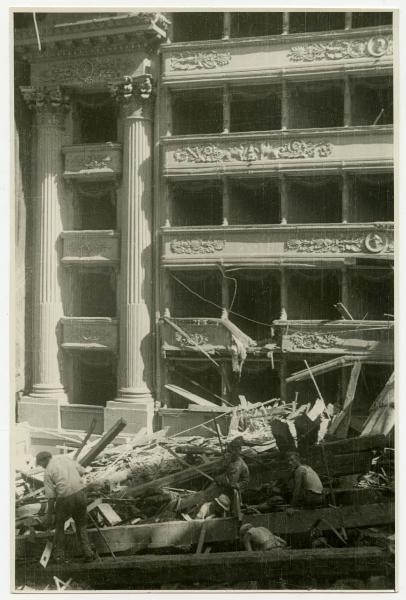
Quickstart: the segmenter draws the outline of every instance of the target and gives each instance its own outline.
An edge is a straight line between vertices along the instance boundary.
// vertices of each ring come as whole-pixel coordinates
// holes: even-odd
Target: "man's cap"
[[[223,510],[228,511],[230,510],[231,503],[230,499],[227,495],[223,494],[220,495],[220,496],[214,499],[214,500]]]
[[[36,465],[39,465],[42,461],[46,460],[50,460],[52,458],[52,454],[48,451],[40,451],[36,456]]]

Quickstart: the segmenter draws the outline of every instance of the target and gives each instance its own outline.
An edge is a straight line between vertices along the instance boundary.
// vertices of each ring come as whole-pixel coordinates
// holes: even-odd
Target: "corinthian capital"
[[[136,116],[146,118],[150,118],[153,88],[152,83],[152,76],[147,74],[136,77],[124,76],[122,81],[110,85],[110,90],[112,95],[120,105],[122,111],[125,116]]]
[[[25,87],[21,86],[20,90],[27,105],[31,110],[35,110],[40,123],[45,119],[50,120],[55,124],[59,126],[63,125],[65,115],[70,109],[70,99],[67,93],[60,86],[38,87]]]

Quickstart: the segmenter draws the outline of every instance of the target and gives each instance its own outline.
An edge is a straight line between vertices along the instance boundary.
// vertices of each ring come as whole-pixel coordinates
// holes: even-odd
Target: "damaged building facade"
[[[15,14],[16,194],[17,420],[37,428],[85,431],[94,417],[100,434],[122,416],[127,422],[127,432],[167,425],[171,434],[205,422],[235,404],[279,399],[300,404],[315,400],[315,391],[304,364],[319,370],[317,380],[323,398],[340,410],[352,403],[345,434],[356,436],[363,430],[370,408],[393,372],[394,285],[393,72],[392,12],[176,13],[82,13],[37,15],[39,36],[35,35],[32,14]]]

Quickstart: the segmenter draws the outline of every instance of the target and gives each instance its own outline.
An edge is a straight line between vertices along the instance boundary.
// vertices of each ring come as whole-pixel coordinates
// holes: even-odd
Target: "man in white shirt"
[[[47,450],[36,454],[36,464],[41,466],[45,469],[44,478],[45,495],[48,499],[48,508],[46,525],[50,527],[55,517],[54,557],[56,562],[62,562],[64,558],[65,535],[64,530],[65,521],[71,517],[75,521],[76,531],[85,561],[92,561],[95,557],[90,545],[87,530],[87,506],[86,497],[80,475],[86,471],[82,466],[65,455],[51,455]]]

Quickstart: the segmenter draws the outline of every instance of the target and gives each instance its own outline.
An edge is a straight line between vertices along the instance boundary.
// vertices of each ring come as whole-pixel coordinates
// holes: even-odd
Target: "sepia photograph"
[[[397,181],[398,59],[398,10],[313,8],[216,9],[93,7],[9,9],[11,72],[11,287],[12,319],[11,414],[11,555],[13,592],[144,592],[396,591],[396,477],[397,461],[395,387]]]

